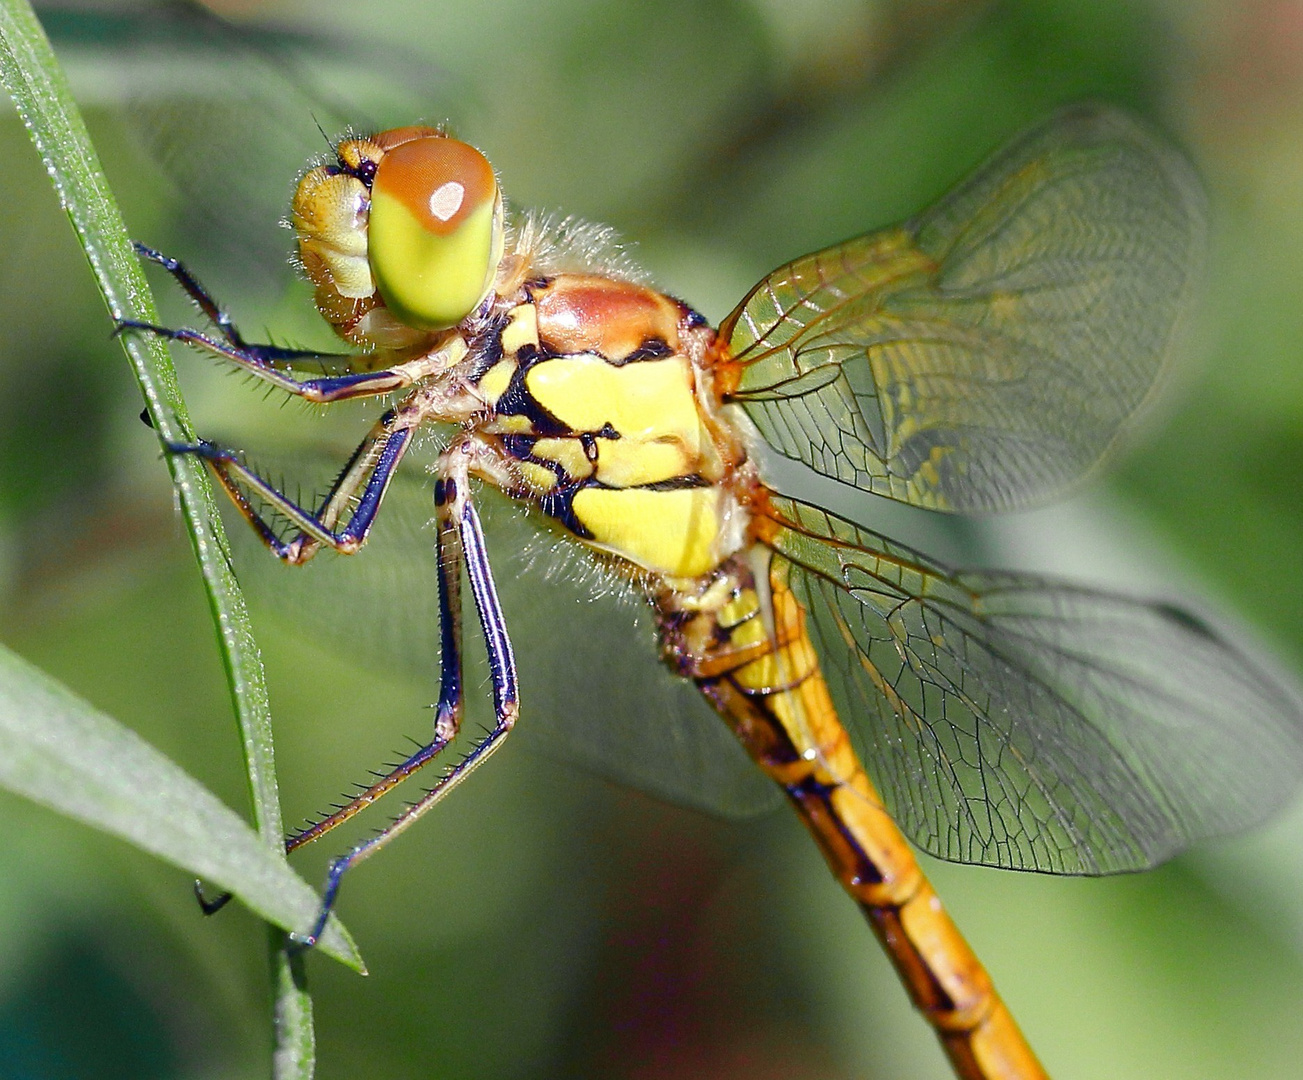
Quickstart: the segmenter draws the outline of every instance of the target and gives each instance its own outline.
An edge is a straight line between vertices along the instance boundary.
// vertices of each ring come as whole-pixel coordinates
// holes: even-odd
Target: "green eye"
[[[435,133],[407,140],[387,151],[378,165],[372,188],[368,232],[368,258],[382,299],[395,316],[408,325],[429,331],[455,326],[479,305],[491,288],[503,247],[502,204],[493,170],[486,158],[471,146]]]

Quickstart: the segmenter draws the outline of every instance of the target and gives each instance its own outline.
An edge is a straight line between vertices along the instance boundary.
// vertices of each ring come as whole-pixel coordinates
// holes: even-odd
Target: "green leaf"
[[[129,842],[239,896],[249,908],[285,931],[309,927],[320,906],[315,892],[244,821],[190,775],[135,734],[8,650],[0,648],[0,786]],[[360,971],[362,963],[351,941],[333,921],[317,947]]]

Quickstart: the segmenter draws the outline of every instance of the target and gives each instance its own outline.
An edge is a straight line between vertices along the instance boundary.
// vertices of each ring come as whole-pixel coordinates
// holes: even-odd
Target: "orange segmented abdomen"
[[[819,845],[835,876],[862,908],[918,1007],[934,1028],[958,1075],[971,1080],[1024,1080],[1046,1076],[983,967],[943,907],[869,779],[838,716],[805,625],[805,611],[779,575],[769,574],[767,605],[740,557],[721,569],[732,578],[727,589],[716,583],[713,592],[725,600],[712,604],[709,590],[688,610],[667,614],[670,598],[660,601],[663,645],[668,659],[692,678],[760,765],[785,791]]]

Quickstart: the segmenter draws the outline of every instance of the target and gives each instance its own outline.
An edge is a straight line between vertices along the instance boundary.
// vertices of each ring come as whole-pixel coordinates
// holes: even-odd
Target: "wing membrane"
[[[1202,260],[1205,217],[1200,189],[1184,159],[1117,112],[1094,106],[1063,111],[1001,152],[934,207],[900,226],[814,253],[780,268],[759,284],[720,327],[737,363],[730,399],[743,402],[765,438],[779,452],[839,481],[916,506],[957,511],[1008,509],[1045,497],[1082,476],[1097,463],[1154,384],[1190,299]]]
[[[811,632],[841,717],[894,817],[909,837],[933,855],[957,861],[1066,874],[1102,874],[1150,867],[1201,838],[1240,829],[1261,819],[1294,790],[1303,771],[1303,706],[1296,695],[1202,621],[1166,605],[1012,573],[963,573],[953,576],[909,550],[804,503],[775,498],[772,513],[783,526],[771,542],[792,587],[809,612]]]

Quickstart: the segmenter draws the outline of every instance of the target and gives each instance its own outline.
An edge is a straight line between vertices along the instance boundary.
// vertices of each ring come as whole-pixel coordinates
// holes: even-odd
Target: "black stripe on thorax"
[[[539,437],[558,437],[573,436],[575,431],[552,414],[531,396],[525,384],[528,373],[534,365],[549,359],[554,359],[555,355],[533,344],[526,344],[515,352],[517,366],[506,389],[497,402],[494,412],[503,416],[523,416],[528,419],[535,435]]]
[[[469,366],[471,382],[477,381],[504,356],[504,348],[502,342],[502,335],[509,321],[507,313],[494,317],[468,341],[472,358]]]
[[[624,357],[617,359],[602,357],[610,364],[617,367],[621,367],[636,362],[662,359],[676,355],[675,350],[666,342],[658,337],[652,337],[647,339],[637,348]]]
[[[534,500],[542,512],[556,520],[571,533],[581,539],[592,539],[594,534],[575,516],[573,506],[575,495],[587,484],[581,483],[568,483],[541,495],[534,496]]]
[[[698,474],[689,474],[640,485],[633,485],[615,490],[635,490],[659,492],[701,488],[714,486],[712,482]],[[593,486],[608,486],[597,484]]]

